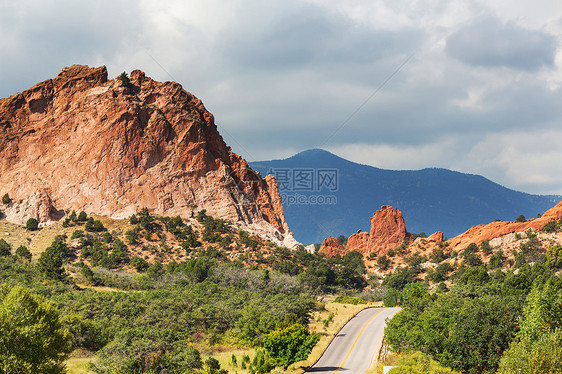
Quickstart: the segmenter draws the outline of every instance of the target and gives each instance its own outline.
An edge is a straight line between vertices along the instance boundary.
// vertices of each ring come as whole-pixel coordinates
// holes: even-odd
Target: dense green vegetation
[[[556,307],[562,298],[562,280],[554,275],[548,263],[523,264],[517,272],[496,270],[490,273],[483,265],[460,267],[454,275],[456,283],[448,294],[428,293],[421,282],[407,283],[402,289],[387,293],[386,304],[393,305],[401,297],[404,309],[389,322],[386,331],[388,343],[394,351],[407,351],[416,350],[428,354],[445,366],[464,373],[495,373],[501,361],[511,362],[509,357],[528,357],[519,360],[519,364],[530,358],[539,347],[536,343],[538,336],[525,331],[540,331],[546,324],[552,334],[540,341],[546,344],[556,345],[558,320],[543,321],[544,316],[556,315]],[[530,317],[530,310],[536,311],[535,303],[545,306],[542,312],[543,317]],[[390,282],[395,278],[410,280],[405,270],[388,278]],[[533,319],[533,329],[520,322]],[[467,253],[467,259],[474,253],[471,247]],[[504,373],[515,373],[519,371],[513,370]],[[504,355],[511,343],[511,349]],[[391,284],[402,285],[399,281]],[[527,317],[523,319],[523,309]]]
[[[363,275],[366,271],[360,254],[354,253],[331,259],[301,249],[294,251],[272,245],[244,231],[235,231],[224,221],[208,216],[203,210],[197,217],[203,228],[199,231],[184,223],[181,218],[155,217],[144,209],[129,219],[134,228],[125,233],[126,244],[118,233],[107,231],[102,223],[83,213],[70,215],[64,223],[65,227],[76,227],[71,236],[58,235],[40,255],[36,262],[30,262],[30,251],[23,246],[14,251],[9,243],[0,241],[0,252],[4,259],[0,264],[0,282],[36,294],[58,308],[63,329],[67,333],[68,349],[81,349],[96,352],[97,358],[92,369],[99,373],[153,373],[201,371],[223,373],[213,360],[204,360],[194,345],[212,346],[218,344],[264,348],[245,364],[255,372],[266,372],[277,366],[286,367],[292,363],[306,358],[319,337],[309,332],[307,327],[310,315],[316,306],[314,294],[321,292],[361,288],[366,284]],[[184,260],[176,262],[177,251],[168,246],[167,238],[171,235],[182,245],[180,251],[187,254]],[[116,287],[116,291],[100,292],[79,285]],[[157,237],[159,246],[150,244]],[[64,350],[59,357],[64,358],[68,351]]]
[[[202,256],[184,263],[163,267],[159,273],[148,277],[144,274],[132,277],[128,281],[143,284],[144,292],[103,292],[76,289],[58,263],[42,261],[35,265],[11,255],[0,265],[0,278],[10,284],[21,284],[47,297],[57,305],[62,317],[63,324],[70,333],[73,349],[82,348],[99,352],[95,371],[102,373],[167,372],[181,372],[202,367],[200,353],[189,344],[205,341],[211,344],[221,343],[248,346],[261,346],[266,336],[282,324],[287,315],[294,315],[306,324],[315,303],[311,295],[300,291],[301,285],[294,279],[273,271],[267,281],[262,278],[263,271],[252,271],[227,265],[218,265],[215,260]],[[60,242],[56,242],[43,253],[60,260],[57,253]]]
[[[38,230],[38,221],[34,218],[29,218],[26,223],[26,229],[29,231],[34,231]]]
[[[13,291],[52,309],[56,306],[59,325],[53,324],[67,342],[49,362],[57,368],[72,348],[95,352],[94,370],[99,373],[143,373],[190,372],[224,373],[218,362],[196,348],[223,345],[258,348],[253,358],[244,356],[239,366],[254,373],[266,373],[277,367],[284,368],[307,357],[318,338],[307,327],[317,297],[330,293],[338,295],[336,302],[358,305],[372,299],[383,300],[387,306],[401,305],[404,309],[388,323],[387,341],[395,352],[424,352],[407,356],[403,369],[409,372],[450,372],[446,367],[465,373],[506,373],[529,372],[530,362],[542,373],[551,372],[560,355],[562,283],[554,273],[562,268],[562,246],[556,244],[544,250],[535,232],[528,231],[516,250],[503,252],[485,242],[469,245],[458,253],[449,250],[446,242],[439,242],[429,254],[410,253],[406,242],[383,256],[371,256],[379,269],[388,272],[384,279],[367,272],[362,254],[355,252],[330,258],[318,253],[309,253],[302,247],[292,250],[269,243],[246,231],[234,229],[227,221],[213,218],[201,210],[190,225],[179,217],[157,217],[143,209],[131,217],[123,230],[115,230],[83,212],[70,214],[63,223],[67,234],[57,235],[35,262],[25,244],[15,248],[0,238],[0,279],[5,295]],[[94,291],[95,286],[111,287],[113,291]],[[560,230],[560,222],[553,221],[552,233]]]
[[[528,304],[525,308],[524,314],[520,319],[520,330],[501,360],[499,374],[530,373],[542,374],[562,372],[562,284],[558,282],[549,282],[543,287],[539,284],[535,285],[528,297]]]

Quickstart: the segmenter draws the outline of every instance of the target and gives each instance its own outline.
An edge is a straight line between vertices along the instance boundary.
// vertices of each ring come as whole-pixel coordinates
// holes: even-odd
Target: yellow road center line
[[[349,358],[357,342],[366,328],[373,319],[379,314],[389,308],[384,308],[371,317],[363,327],[359,334],[353,343],[347,355],[342,363],[337,370],[332,373],[335,374],[342,369],[345,364]]]

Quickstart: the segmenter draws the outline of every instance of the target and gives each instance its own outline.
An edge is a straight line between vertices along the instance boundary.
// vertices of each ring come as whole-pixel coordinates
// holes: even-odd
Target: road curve
[[[325,374],[364,374],[375,360],[384,336],[384,329],[386,325],[386,318],[392,318],[401,308],[369,308],[360,312],[347,323],[334,338],[321,357],[306,373]]]

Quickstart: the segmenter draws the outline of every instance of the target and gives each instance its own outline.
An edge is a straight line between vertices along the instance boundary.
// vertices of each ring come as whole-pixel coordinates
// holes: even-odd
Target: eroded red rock
[[[376,211],[371,218],[371,224],[370,233],[359,231],[349,237],[345,249],[338,241],[339,247],[332,241],[337,239],[330,237],[323,242],[322,246],[326,245],[326,249],[322,252],[328,256],[332,256],[336,254],[345,255],[346,252],[355,251],[368,255],[373,251],[378,255],[384,255],[391,249],[395,249],[401,245],[406,237],[410,235],[406,230],[405,223],[401,211],[390,206],[382,206],[380,210]]]
[[[344,247],[336,238],[330,236],[324,240],[321,245],[319,252],[324,254],[329,257],[332,257],[338,254],[343,256],[346,252],[346,251]]]
[[[545,212],[540,218],[532,219],[525,222],[513,222],[499,221],[472,227],[464,233],[449,240],[449,247],[453,250],[462,250],[471,243],[479,245],[482,241],[494,239],[512,233],[523,232],[529,229],[537,231],[541,231],[547,223],[553,220],[559,221],[562,217],[562,200],[554,207]]]
[[[444,233],[439,231],[438,231],[431,235],[427,238],[427,242],[439,242],[443,241],[444,237]]]
[[[369,233],[359,230],[357,233],[353,234],[348,238],[346,248],[346,252],[352,251],[356,251],[362,253],[367,253],[368,249],[369,241]]]
[[[40,191],[45,195],[39,205],[43,207],[47,198],[55,209],[85,211],[89,214],[117,218],[127,217],[144,206],[158,214],[191,216],[192,211],[204,209],[211,215],[236,222],[273,228],[283,235],[289,232],[274,177],[263,178],[251,169],[243,158],[232,152],[220,136],[212,114],[207,111],[200,99],[185,91],[179,83],[154,81],[139,70],[131,72],[129,85],[118,78],[108,80],[106,67],[91,68],[79,64],[63,69],[57,77],[40,83],[27,90],[0,101],[0,194],[8,192],[14,201],[25,201]],[[42,210],[37,216],[43,221],[54,217]],[[32,214],[32,204],[28,204],[26,214]]]
[[[401,245],[408,234],[406,230],[405,223],[401,211],[390,206],[382,206],[380,210],[376,211],[371,218],[371,227],[369,236],[368,253],[373,252],[377,253],[377,255],[384,255],[388,250],[397,248]]]

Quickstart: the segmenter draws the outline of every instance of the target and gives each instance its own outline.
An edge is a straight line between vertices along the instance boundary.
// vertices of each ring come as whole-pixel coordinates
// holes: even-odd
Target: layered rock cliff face
[[[190,216],[193,211],[204,209],[211,215],[236,222],[276,235],[277,240],[289,235],[275,179],[271,176],[264,179],[250,168],[245,160],[231,151],[218,132],[212,114],[207,111],[201,101],[174,82],[156,82],[138,70],[132,72],[129,80],[117,78],[108,81],[106,68],[75,65],[63,69],[57,77],[38,84],[27,90],[0,101],[0,194],[8,193],[14,202],[4,210],[8,218],[19,223],[33,215],[42,221],[60,218],[64,210],[83,210],[90,214],[118,218],[127,217],[144,206],[158,214]]]
[[[404,239],[410,236],[406,229],[404,220],[401,211],[390,206],[382,206],[380,210],[376,211],[370,219],[371,223],[370,233],[359,231],[349,237],[346,246],[337,245],[330,239],[334,239],[339,244],[337,240],[331,237],[325,240],[319,251],[331,257],[337,254],[343,255],[350,251],[356,251],[368,255],[373,252],[379,256],[387,253],[390,249],[394,249],[398,247],[403,243]]]

